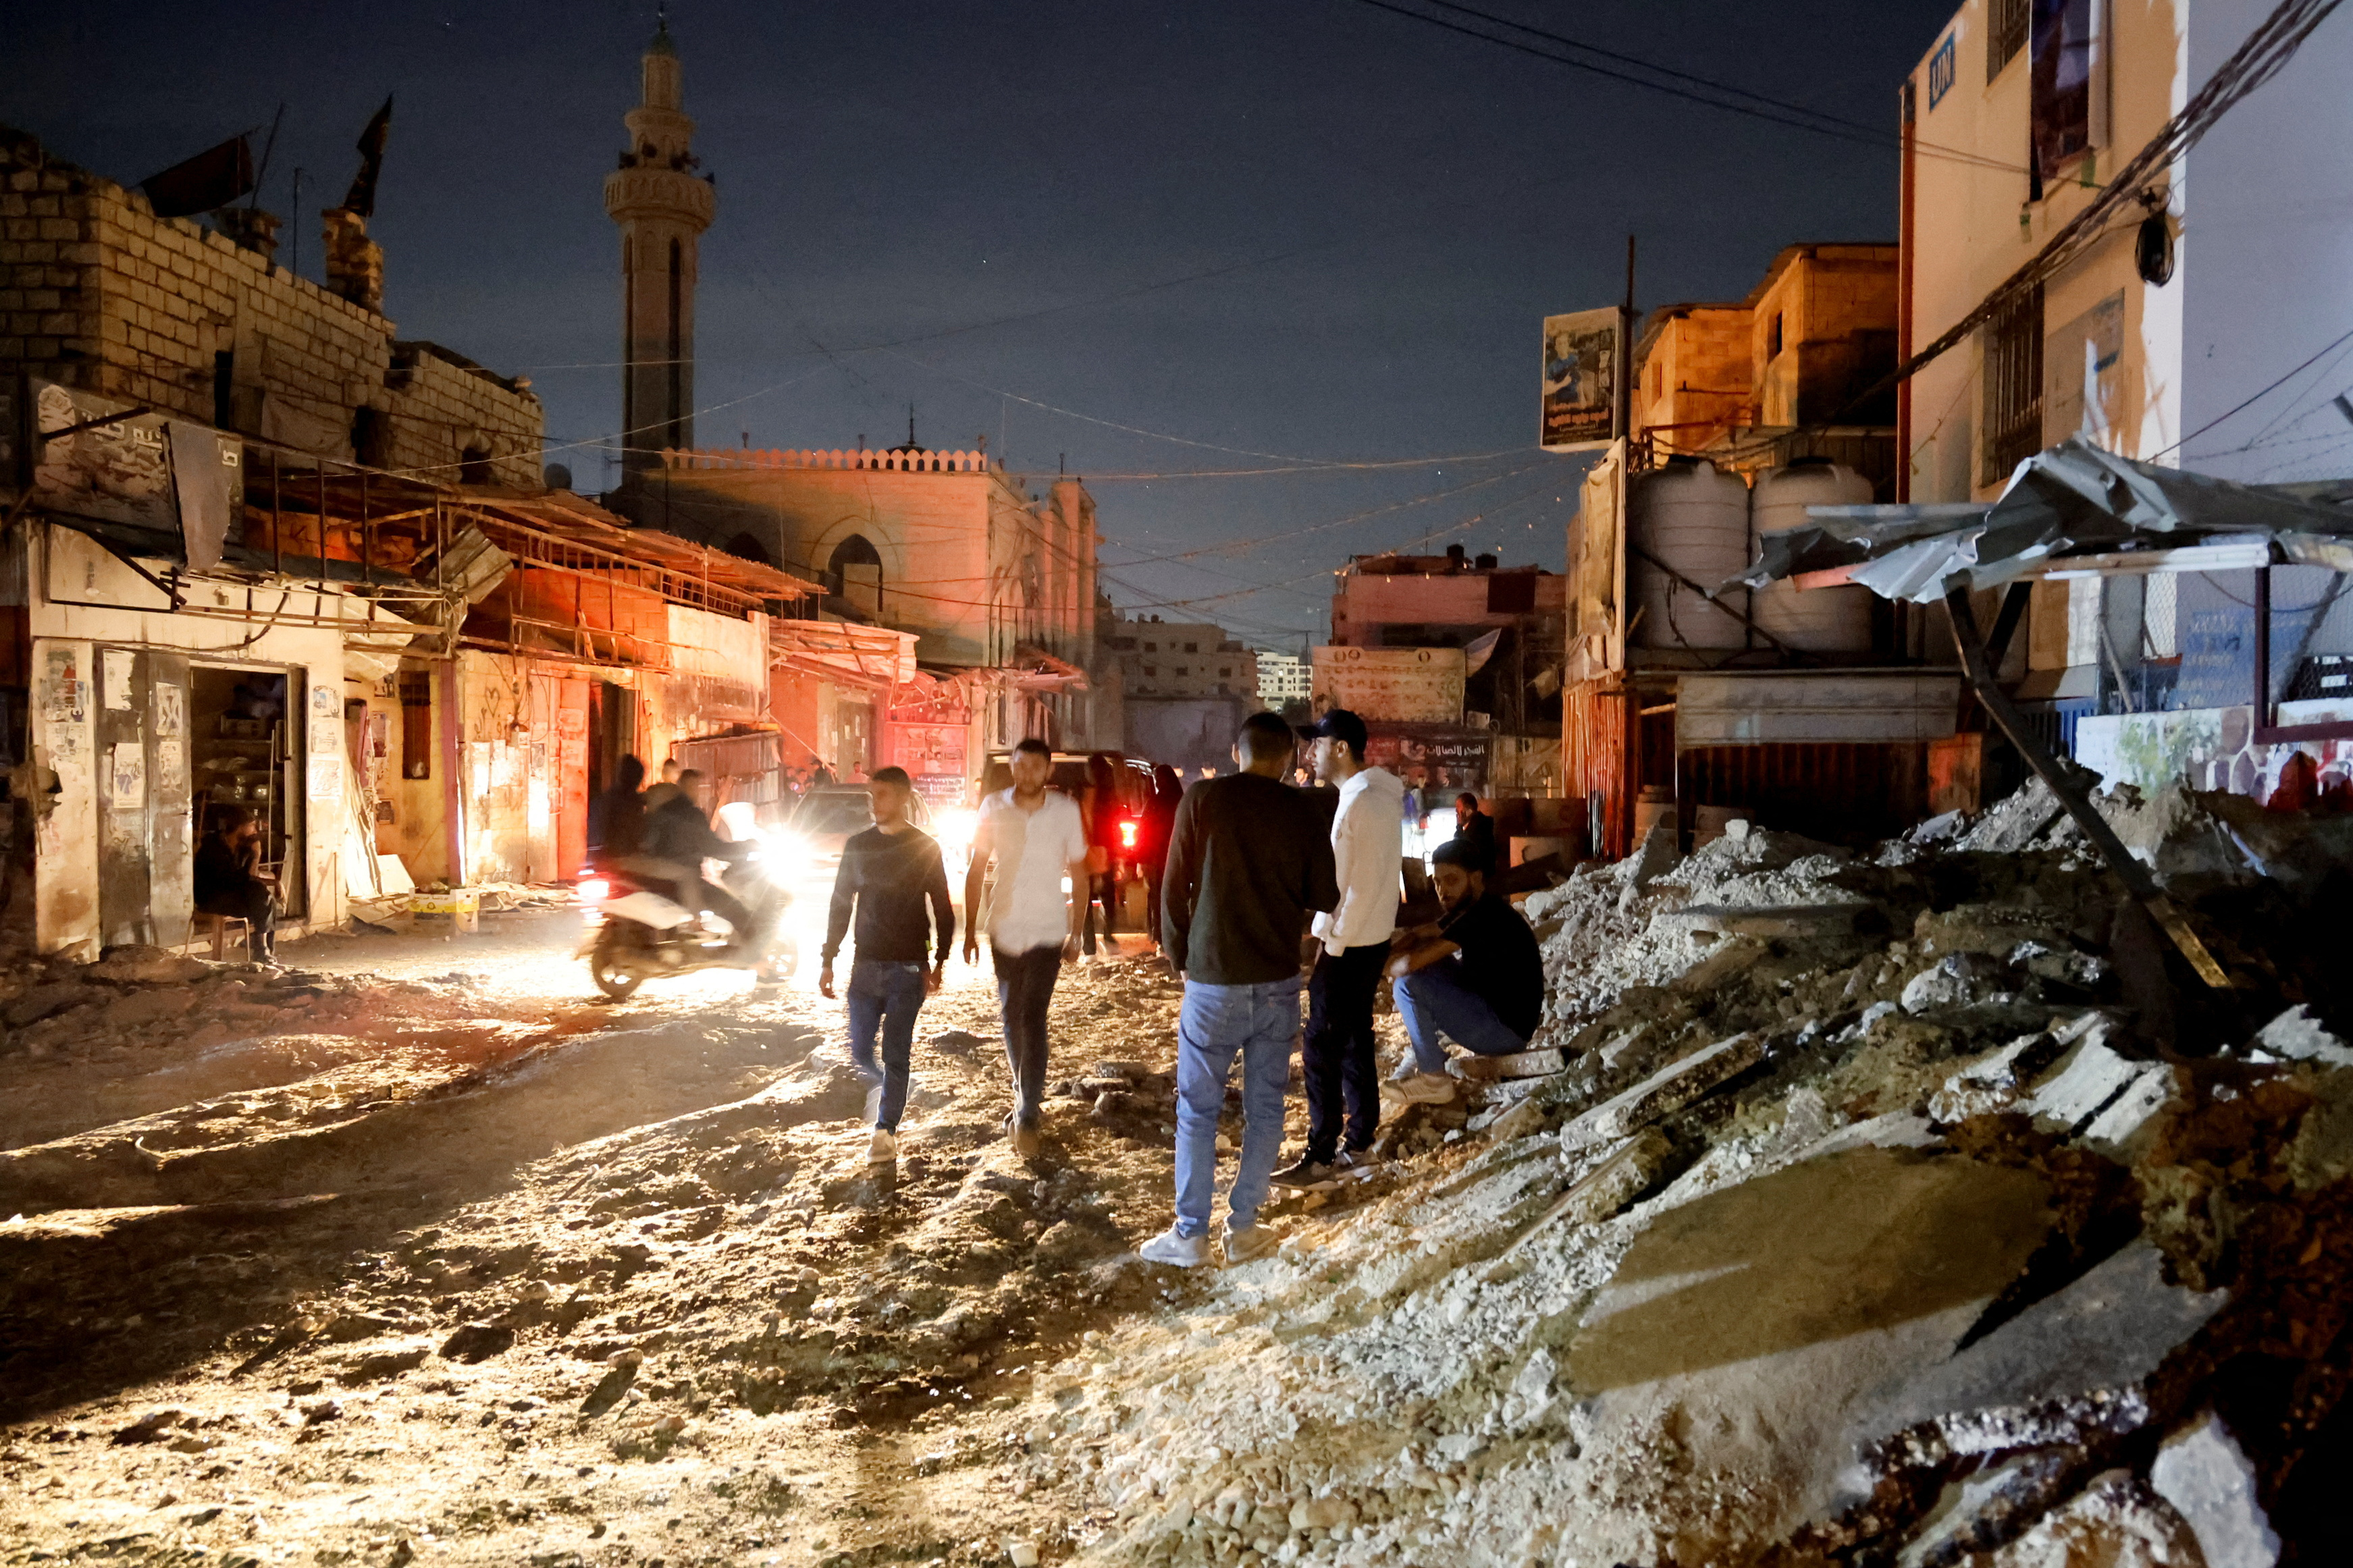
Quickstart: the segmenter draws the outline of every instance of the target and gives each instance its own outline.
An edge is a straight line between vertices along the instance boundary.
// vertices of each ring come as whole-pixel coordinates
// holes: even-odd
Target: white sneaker
[[[1229,1267],[1267,1257],[1275,1251],[1280,1240],[1271,1227],[1254,1223],[1249,1226],[1239,1229],[1229,1226],[1224,1235],[1224,1257]]]
[[[1171,1228],[1144,1243],[1139,1248],[1139,1256],[1147,1261],[1184,1268],[1198,1268],[1210,1260],[1207,1237],[1183,1237],[1172,1225]]]
[[[899,1156],[900,1149],[899,1141],[893,1131],[877,1127],[873,1131],[870,1142],[867,1158],[869,1164],[886,1164],[895,1163]]]
[[[1446,1074],[1418,1071],[1392,1081],[1392,1086],[1403,1100],[1411,1103],[1445,1103],[1452,1100],[1456,1094],[1456,1082]]]

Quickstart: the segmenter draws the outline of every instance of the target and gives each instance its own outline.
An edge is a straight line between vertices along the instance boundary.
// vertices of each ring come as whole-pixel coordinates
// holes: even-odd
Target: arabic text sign
[[[1449,648],[1364,648],[1350,647],[1319,647],[1313,650],[1314,700],[1317,709],[1344,708],[1369,721],[1460,723],[1465,679],[1465,658],[1462,650]]]

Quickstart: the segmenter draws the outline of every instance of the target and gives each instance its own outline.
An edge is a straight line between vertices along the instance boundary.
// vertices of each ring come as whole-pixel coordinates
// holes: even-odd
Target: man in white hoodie
[[[1271,1178],[1279,1186],[1308,1189],[1367,1163],[1379,1120],[1379,1093],[1374,1022],[1375,998],[1396,928],[1400,899],[1403,784],[1394,773],[1366,764],[1366,726],[1354,712],[1334,708],[1314,730],[1315,773],[1340,792],[1330,836],[1340,895],[1335,909],[1314,917],[1313,930],[1321,945],[1309,982],[1309,1009],[1303,1063],[1309,1110],[1308,1148],[1299,1160]]]

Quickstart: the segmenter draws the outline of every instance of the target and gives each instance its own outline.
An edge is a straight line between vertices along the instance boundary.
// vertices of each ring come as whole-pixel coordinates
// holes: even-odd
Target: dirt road
[[[1015,1160],[999,1126],[1008,1102],[991,986],[963,964],[923,1014],[902,1160],[870,1169],[836,1003],[727,973],[655,984],[618,1008],[586,1002],[571,913],[498,916],[485,936],[448,942],[370,936],[289,949],[290,976],[117,984],[49,1016],[73,1025],[37,1055],[21,1027],[1,1071],[0,1287],[0,1560],[173,1563],[836,1563],[1007,1561],[1008,1540],[1060,1560],[1094,1527],[1055,1494],[1028,1492],[1014,1413],[1038,1373],[1095,1334],[1208,1287],[1137,1262],[1133,1247],[1167,1223],[1175,984],[1138,952],[1067,971],[1053,1010],[1053,1090],[1041,1157]],[[109,1033],[106,1018],[160,1016]]]

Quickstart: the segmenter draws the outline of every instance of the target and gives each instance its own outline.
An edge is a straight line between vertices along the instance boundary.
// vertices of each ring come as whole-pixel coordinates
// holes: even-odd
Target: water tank
[[[1629,542],[1658,563],[1629,550],[1627,560],[1629,614],[1641,616],[1630,634],[1633,646],[1656,649],[1725,650],[1747,647],[1751,637],[1743,622],[1688,584],[1712,591],[1746,570],[1749,561],[1748,489],[1741,479],[1702,459],[1677,457],[1662,468],[1632,476],[1628,485],[1627,511]],[[1748,613],[1748,590],[1735,588],[1721,594],[1722,602],[1741,616]]]
[[[1847,585],[1800,591],[1792,582],[1778,581],[1755,594],[1753,616],[1758,626],[1795,650],[1819,654],[1868,656],[1873,649],[1873,595],[1867,588]],[[1751,518],[1759,543],[1766,536],[1807,525],[1809,506],[1868,504],[1874,499],[1873,483],[1852,468],[1824,459],[1802,459],[1759,475],[1752,495]]]

